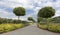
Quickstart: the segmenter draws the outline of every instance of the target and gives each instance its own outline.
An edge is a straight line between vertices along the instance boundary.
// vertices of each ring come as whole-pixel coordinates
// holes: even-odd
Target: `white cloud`
[[[15,7],[22,6],[26,9],[30,9],[36,11],[33,13],[31,13],[23,17],[20,17],[20,19],[25,20],[27,19],[27,17],[35,15],[37,15],[37,14],[40,8],[41,9],[43,7],[47,6],[51,6],[56,9],[56,15],[54,16],[60,16],[60,11],[59,13],[60,9],[57,10],[58,7],[59,9],[60,5],[60,0],[56,0],[54,3],[53,0],[1,0],[0,3],[0,5],[7,7],[9,7],[13,9]],[[1,13],[0,17],[6,17],[16,19],[18,18],[12,13],[4,11],[6,10],[0,9],[0,15]]]
[[[9,18],[7,16],[9,15],[7,14],[11,14],[1,9],[0,10],[0,17],[5,17],[6,19],[6,17]]]

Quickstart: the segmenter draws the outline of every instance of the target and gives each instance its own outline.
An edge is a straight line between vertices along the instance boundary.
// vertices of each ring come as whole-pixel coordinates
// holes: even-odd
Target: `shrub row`
[[[0,24],[0,33],[2,33],[14,30],[20,28],[24,27],[24,24]]]
[[[42,29],[48,30],[53,32],[57,32],[60,33],[60,24],[47,24],[49,25],[45,24],[38,24],[38,27]]]

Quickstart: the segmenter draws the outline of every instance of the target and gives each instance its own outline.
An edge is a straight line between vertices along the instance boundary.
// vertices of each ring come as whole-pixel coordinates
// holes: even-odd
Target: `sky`
[[[3,18],[16,19],[17,19],[17,16],[13,13],[13,9],[16,7],[24,7],[26,10],[26,15],[24,16],[20,16],[20,19],[23,20],[27,20],[28,17],[33,17],[35,20],[37,18],[37,14],[39,10],[40,9],[44,7],[49,6],[53,7],[56,11],[55,16],[53,17],[60,16],[60,0],[0,0],[0,17]]]

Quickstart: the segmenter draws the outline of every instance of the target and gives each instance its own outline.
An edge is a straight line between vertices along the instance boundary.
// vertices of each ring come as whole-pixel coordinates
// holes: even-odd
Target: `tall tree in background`
[[[28,17],[28,20],[31,21],[35,22],[35,21],[32,17]]]
[[[22,7],[17,7],[13,9],[13,13],[17,16],[18,16],[18,20],[19,20],[19,16],[24,16],[25,14],[25,9]]]
[[[52,9],[54,8],[47,6],[49,7],[45,7],[39,10],[38,15],[38,17],[46,18],[46,19],[50,18],[55,15],[55,9]]]

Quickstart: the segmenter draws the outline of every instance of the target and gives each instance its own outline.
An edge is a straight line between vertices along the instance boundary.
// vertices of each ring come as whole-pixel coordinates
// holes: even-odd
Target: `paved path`
[[[1,34],[0,35],[60,35],[59,33],[55,33],[44,30],[37,28],[35,24],[33,25],[31,25],[27,27],[20,29],[14,31]]]

